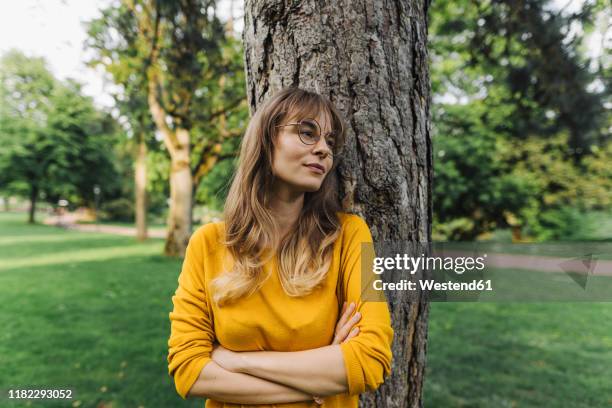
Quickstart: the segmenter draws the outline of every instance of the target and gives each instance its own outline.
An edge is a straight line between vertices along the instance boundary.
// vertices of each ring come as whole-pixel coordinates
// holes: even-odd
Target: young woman
[[[168,368],[180,397],[207,397],[206,407],[268,406],[297,407],[317,406],[342,408],[357,407],[359,393],[376,389],[390,372],[393,333],[387,303],[383,301],[367,301],[362,297],[361,244],[373,241],[368,226],[360,216],[340,212],[334,170],[337,165],[337,154],[344,141],[345,129],[340,115],[330,101],[318,94],[293,87],[282,90],[264,104],[251,119],[242,142],[237,170],[225,203],[223,222],[202,225],[191,237],[173,301],[174,309],[170,314],[171,330],[169,341]]]

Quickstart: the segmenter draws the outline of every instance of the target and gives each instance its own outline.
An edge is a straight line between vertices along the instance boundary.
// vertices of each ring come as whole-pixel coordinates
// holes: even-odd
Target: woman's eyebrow
[[[323,132],[324,127],[320,125],[321,127],[321,131],[323,135],[327,135],[336,133],[335,132],[335,128],[334,130],[333,127],[330,126],[331,130],[325,133],[324,130]]]

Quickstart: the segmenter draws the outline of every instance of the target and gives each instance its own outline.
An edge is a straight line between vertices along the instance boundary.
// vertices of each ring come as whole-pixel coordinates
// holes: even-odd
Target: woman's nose
[[[330,147],[327,144],[324,137],[321,137],[319,141],[314,145],[314,150],[315,154],[325,153],[324,154],[326,155],[324,157],[330,156],[332,155],[332,151]]]

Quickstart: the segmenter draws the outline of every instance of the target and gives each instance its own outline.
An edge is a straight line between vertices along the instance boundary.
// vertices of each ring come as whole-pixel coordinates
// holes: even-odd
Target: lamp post
[[[68,227],[68,223],[65,218],[66,209],[67,209],[69,202],[65,199],[61,199],[58,201],[58,205],[60,209],[59,212],[59,216],[58,223],[60,227],[66,228]]]

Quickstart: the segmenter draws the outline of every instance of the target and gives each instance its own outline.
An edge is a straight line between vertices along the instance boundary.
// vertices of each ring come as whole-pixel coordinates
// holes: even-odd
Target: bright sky
[[[99,106],[113,107],[113,100],[106,90],[111,90],[112,84],[105,84],[103,69],[97,71],[84,65],[85,56],[83,45],[86,38],[86,31],[83,23],[97,17],[100,9],[110,4],[111,0],[18,0],[14,1],[0,0],[0,54],[12,48],[20,49],[28,55],[45,57],[52,72],[61,79],[74,78],[84,84],[84,92],[93,97]],[[224,21],[230,14],[230,5],[233,4],[235,18],[242,16],[241,1],[218,1],[218,15]],[[242,31],[242,19],[235,19],[235,30]]]
[[[113,100],[108,93],[112,86],[109,82],[105,85],[103,70],[96,71],[83,65],[84,57],[83,45],[86,35],[83,23],[96,17],[99,9],[109,4],[111,0],[10,0],[0,1],[0,54],[11,48],[17,48],[32,56],[42,56],[46,58],[52,71],[60,78],[75,78],[84,84],[84,93],[93,96],[99,106],[113,107]],[[242,1],[220,0],[218,4],[218,12],[221,19],[226,21],[232,7],[235,18],[235,29],[240,32],[242,28]],[[584,0],[553,0],[552,5],[556,8],[567,6],[565,12],[571,12],[579,9]],[[588,39],[590,55],[601,55],[602,36],[597,34]],[[612,39],[605,39],[612,47]]]

